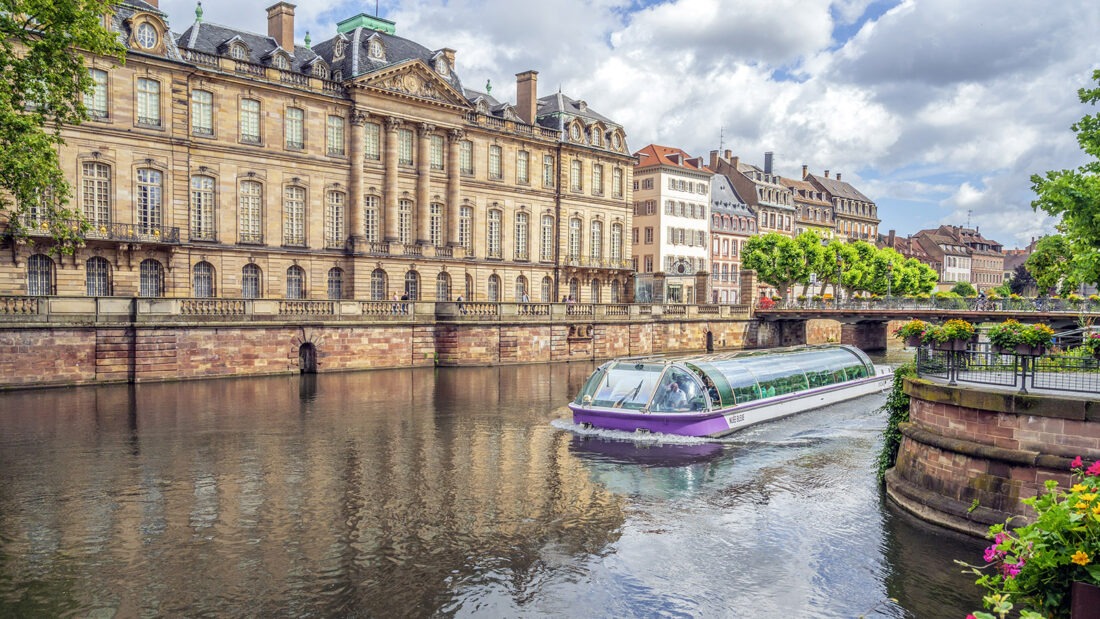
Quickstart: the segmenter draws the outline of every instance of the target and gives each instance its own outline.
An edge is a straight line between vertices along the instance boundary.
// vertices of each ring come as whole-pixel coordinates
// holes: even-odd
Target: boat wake
[[[727,443],[728,440],[657,433],[641,432],[630,432],[589,427],[576,424],[566,419],[556,419],[551,421],[551,426],[580,436],[591,437],[598,437],[604,439],[636,443],[640,445],[698,445],[710,443]]]

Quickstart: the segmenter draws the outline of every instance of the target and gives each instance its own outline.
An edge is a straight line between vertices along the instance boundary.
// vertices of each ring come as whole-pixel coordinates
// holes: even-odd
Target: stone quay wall
[[[1021,501],[1042,491],[1047,480],[1054,480],[1063,486],[1071,483],[1070,461],[1080,454],[1086,461],[1100,459],[1100,401],[1077,398],[983,390],[968,386],[951,386],[919,379],[906,379],[905,390],[910,397],[910,422],[901,426],[902,439],[895,467],[886,473],[887,492],[895,502],[925,520],[972,535],[984,536],[989,525],[1011,519],[1020,525],[1035,514]]]

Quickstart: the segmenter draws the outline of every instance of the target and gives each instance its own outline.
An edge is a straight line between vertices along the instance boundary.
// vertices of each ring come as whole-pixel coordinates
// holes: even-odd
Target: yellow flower
[[[1071,558],[1071,561],[1076,564],[1083,566],[1089,563],[1090,561],[1089,555],[1079,549]]]
[[[1083,501],[1078,501],[1080,502],[1076,503],[1074,507],[1079,510],[1083,511],[1087,509],[1088,508],[1088,504],[1087,503]]]
[[[1091,502],[1092,501],[1097,497],[1097,493],[1085,493],[1087,494],[1082,494],[1080,497],[1082,500]]]
[[[1071,488],[1071,492],[1077,493],[1082,492],[1088,489],[1089,487],[1083,484],[1076,484]]]
[[[1096,516],[1100,517],[1100,505],[1094,507],[1092,511]]]

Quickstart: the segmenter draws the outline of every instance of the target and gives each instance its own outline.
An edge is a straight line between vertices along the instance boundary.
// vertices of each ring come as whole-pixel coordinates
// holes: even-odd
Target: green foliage
[[[964,320],[958,319],[951,319],[940,325],[931,325],[924,331],[924,335],[921,341],[940,343],[956,340],[969,340],[975,335],[976,331],[974,326],[970,323]]]
[[[883,482],[886,471],[895,465],[902,436],[899,429],[899,424],[909,420],[909,396],[903,392],[904,378],[916,376],[916,368],[914,360],[895,368],[892,387],[881,410],[889,415],[883,435],[883,445],[877,460],[877,475],[879,482]]]
[[[1003,348],[1013,348],[1018,344],[1022,343],[1021,334],[1026,327],[1014,319],[1009,319],[990,328],[988,332],[988,337],[991,344],[995,346],[999,346]]]
[[[125,52],[116,35],[103,26],[102,13],[113,11],[119,0],[5,0],[0,14],[0,133],[0,188],[4,197],[0,199],[0,210],[16,215],[27,214],[33,207],[36,221],[45,222],[58,242],[58,250],[69,251],[79,242],[85,227],[80,213],[67,207],[71,190],[60,167],[58,148],[62,143],[61,130],[66,125],[79,124],[87,118],[82,96],[94,86],[80,50],[122,63]]]
[[[974,286],[968,282],[958,282],[952,287],[951,292],[961,297],[968,298],[977,296],[978,292]]]
[[[745,244],[743,256],[743,268],[755,270],[759,280],[775,287],[780,297],[785,299],[791,285],[809,277],[809,267],[806,262],[806,257],[801,247],[795,240],[777,233],[773,232],[750,238]]]
[[[1062,235],[1051,235],[1042,238],[1036,245],[1035,249],[1025,263],[1028,270],[1034,279],[1041,295],[1046,294],[1065,282],[1070,282],[1070,289],[1076,286],[1071,277],[1073,255],[1071,245],[1068,239]]]
[[[1008,296],[1011,294],[1021,295],[1030,286],[1036,284],[1035,280],[1024,264],[1020,264],[1014,269],[1013,274],[1008,283],[1009,291],[1001,296]]]
[[[1075,170],[1048,171],[1045,176],[1035,175],[1031,177],[1033,191],[1037,196],[1031,205],[1061,219],[1058,227],[1065,237],[1070,259],[1065,265],[1066,277],[1080,283],[1100,284],[1100,114],[1091,114],[1083,117],[1070,128],[1076,132],[1079,145],[1092,159]],[[1100,99],[1100,87],[1078,89],[1080,102],[1095,106]],[[1100,85],[1100,70],[1095,70],[1091,78]],[[1035,269],[1031,269],[1036,279],[1040,279]]]
[[[899,338],[903,338],[922,335],[930,324],[920,319],[912,319],[894,331],[894,335]]]
[[[988,532],[994,543],[984,552],[985,566],[979,567],[959,562],[967,568],[966,573],[978,575],[976,582],[990,593],[983,600],[985,607],[1002,616],[1004,605],[1011,611],[1013,599],[1026,606],[1020,617],[1044,617],[1067,618],[1070,586],[1075,580],[1100,586],[1100,500],[1100,461],[1086,468],[1079,456],[1071,463],[1077,483],[1068,489],[1059,488],[1057,481],[1047,480],[1044,491],[1022,501],[1036,510],[1035,521],[1012,532],[1007,523],[991,526]]]

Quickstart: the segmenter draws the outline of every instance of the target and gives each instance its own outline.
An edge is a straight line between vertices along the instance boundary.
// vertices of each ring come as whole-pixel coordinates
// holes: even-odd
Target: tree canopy
[[[1076,133],[1079,146],[1092,159],[1076,169],[1049,171],[1044,176],[1036,175],[1031,176],[1032,188],[1037,197],[1032,203],[1033,208],[1042,210],[1055,217],[1060,217],[1059,229],[1064,236],[1068,259],[1064,276],[1077,283],[1100,284],[1100,113],[1085,116],[1071,126]],[[1095,106],[1100,99],[1100,70],[1095,70],[1092,76],[1098,87],[1078,89],[1080,102]],[[1032,269],[1041,289],[1054,286]]]
[[[116,34],[105,27],[103,15],[116,7],[119,0],[1,0],[0,8],[0,186],[0,210],[16,216],[32,212],[37,225],[44,223],[59,242],[58,248],[71,250],[85,224],[80,213],[67,208],[71,190],[60,167],[58,146],[63,143],[61,132],[65,125],[79,124],[88,118],[83,98],[95,85],[85,65],[84,53],[103,56],[121,64],[125,51]]]

